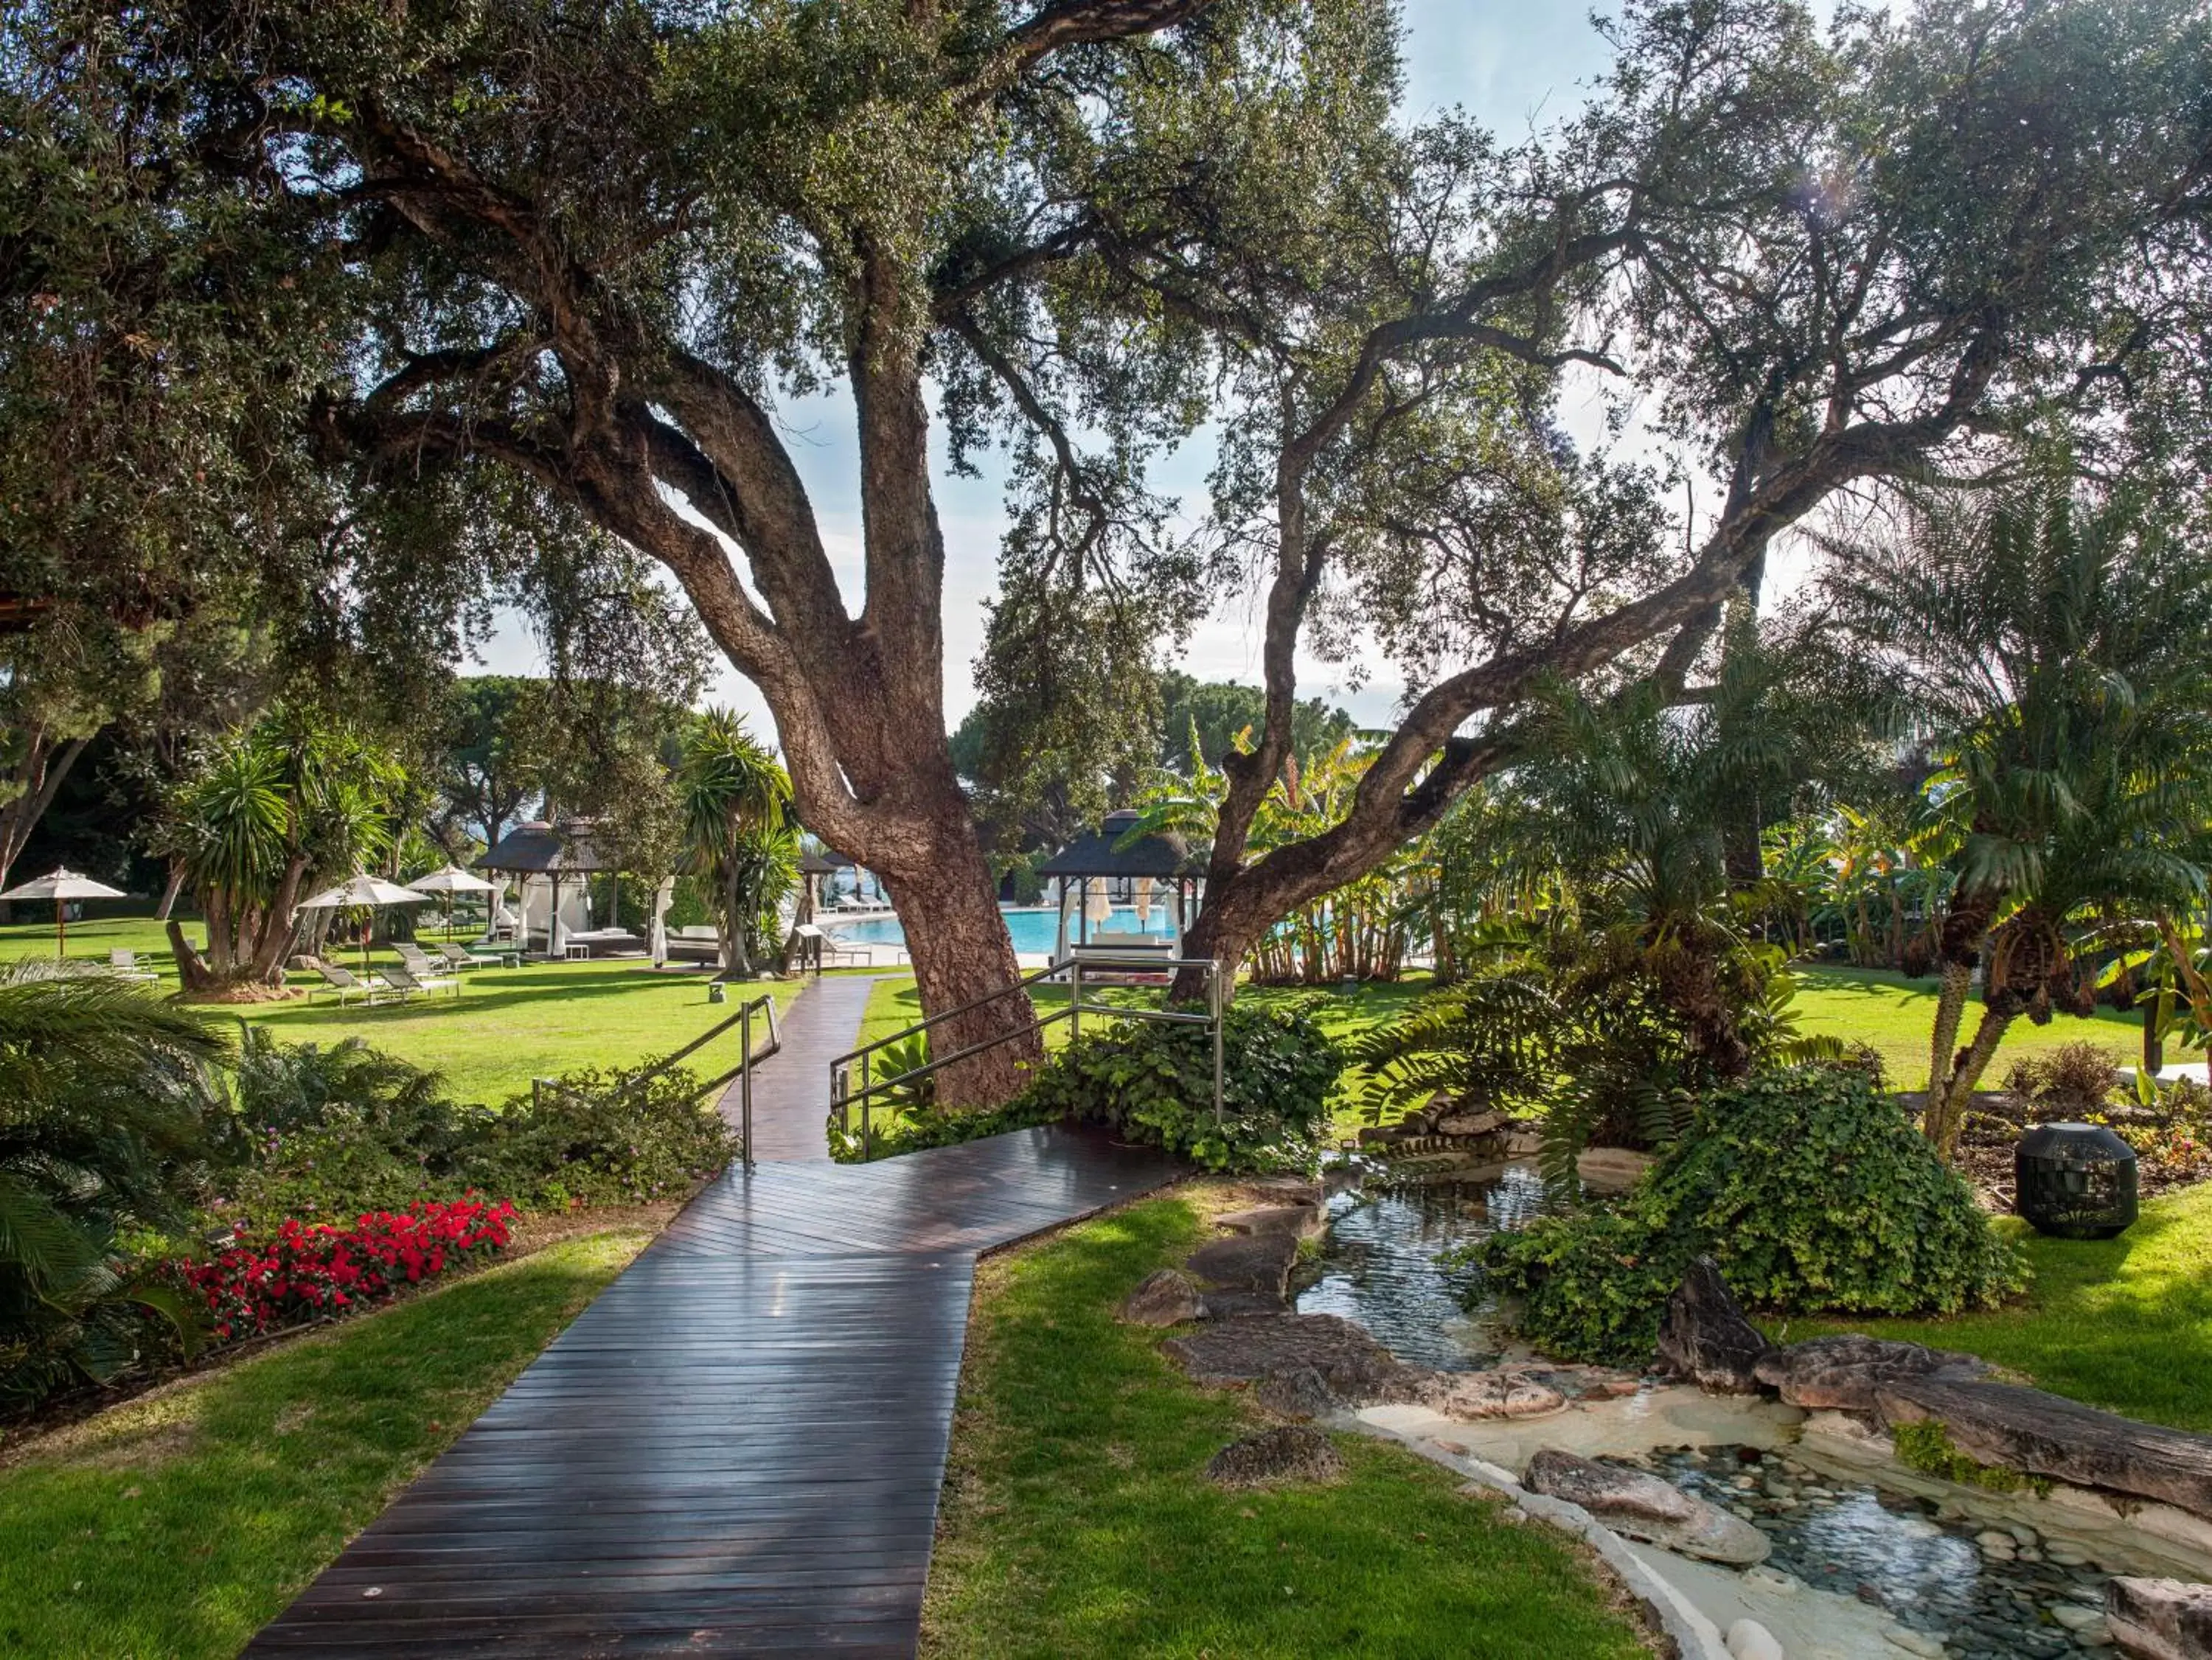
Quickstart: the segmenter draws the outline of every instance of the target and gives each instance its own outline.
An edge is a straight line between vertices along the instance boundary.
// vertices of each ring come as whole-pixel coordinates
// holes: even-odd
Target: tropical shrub
[[[2019,1288],[2025,1271],[2014,1251],[1995,1233],[1964,1180],[1947,1167],[1900,1109],[1855,1069],[1814,1065],[1765,1072],[1705,1098],[1685,1133],[1616,1209],[1589,1209],[1540,1218],[1525,1230],[1494,1235],[1472,1250],[1490,1288],[1521,1297],[1523,1333],[1543,1348],[1571,1358],[1632,1366],[1647,1362],[1656,1342],[1662,1305],[1697,1255],[1714,1256],[1731,1290],[1749,1306],[1784,1312],[1944,1313],[1993,1303]]]
[[[185,1227],[205,1160],[215,1149],[215,1099],[204,1068],[222,1050],[220,1036],[202,1018],[105,976],[58,977],[34,966],[0,972],[0,1408],[27,1404],[63,1386],[106,1378],[130,1363],[146,1340],[149,1313],[189,1330],[189,1314],[168,1290],[137,1276],[124,1244],[126,1235],[169,1233]]]
[[[2110,1103],[2119,1077],[2111,1056],[2102,1045],[2076,1040],[2045,1052],[2024,1057],[2014,1063],[2005,1077],[2005,1088],[2036,1118],[2079,1118],[2101,1112]]]
[[[1000,1106],[979,1112],[939,1106],[933,1098],[912,1102],[896,1113],[876,1110],[864,1152],[860,1118],[832,1112],[828,1126],[832,1157],[847,1161],[880,1158],[1068,1119],[1105,1125],[1128,1142],[1158,1146],[1209,1170],[1252,1172],[1310,1168],[1328,1118],[1328,1098],[1343,1064],[1340,1051],[1312,1016],[1317,997],[1267,1005],[1232,1007],[1224,1022],[1224,1120],[1213,1121],[1212,1033],[1202,1025],[1132,1021],[1086,1033],[1053,1054],[1026,1089]]]
[[[241,1235],[210,1260],[173,1263],[167,1272],[205,1310],[208,1323],[217,1342],[230,1342],[351,1311],[392,1295],[404,1284],[418,1282],[505,1247],[515,1208],[509,1203],[488,1203],[471,1197],[454,1203],[418,1203],[401,1212],[378,1210],[360,1215],[347,1224],[307,1223],[289,1217],[268,1234]]]
[[[249,1150],[246,1164],[223,1181],[224,1201],[216,1207],[227,1220],[249,1227],[285,1218],[323,1219],[404,1207],[422,1198],[456,1197],[469,1186],[468,1149],[484,1133],[480,1110],[462,1108],[447,1098],[441,1076],[374,1050],[356,1036],[330,1046],[281,1045],[258,1027],[246,1027],[231,1086],[232,1113]]]
[[[1042,1118],[1067,1118],[1105,1125],[1128,1141],[1154,1145],[1211,1171],[1299,1170],[1311,1166],[1328,1118],[1328,1097],[1344,1064],[1340,1051],[1314,1018],[1312,999],[1231,1007],[1224,1021],[1224,1117],[1217,1125],[1212,1106],[1212,1033],[1202,1025],[1134,1021],[1085,1034],[1055,1053],[1018,1100]]]
[[[681,1067],[629,1073],[585,1068],[565,1075],[538,1091],[510,1099],[500,1112],[476,1116],[462,1162],[475,1186],[505,1194],[528,1208],[641,1203],[681,1195],[723,1170],[739,1150],[738,1137],[707,1101],[696,1075]]]
[[[499,1194],[526,1208],[643,1202],[680,1193],[721,1170],[734,1154],[737,1139],[701,1096],[701,1081],[690,1070],[574,1071],[495,1109],[453,1103],[440,1077],[350,1039],[328,1048],[281,1045],[249,1033],[233,1088],[233,1110],[249,1150],[245,1167],[225,1177],[218,1214],[251,1227],[282,1218],[341,1219],[367,1209],[399,1209],[424,1199],[456,1199],[469,1190]]]
[[[1570,1187],[1576,1156],[1589,1143],[1657,1149],[1669,1144],[1687,1123],[1697,1101],[1749,1067],[1843,1058],[1836,1039],[1801,1035],[1791,1008],[1796,989],[1778,948],[1746,939],[1709,918],[1656,929],[1639,922],[1586,930],[1571,918],[1546,930],[1493,929],[1486,962],[1465,967],[1463,978],[1424,998],[1401,1021],[1374,1028],[1354,1041],[1350,1055],[1373,1081],[1367,1097],[1369,1115],[1422,1105],[1440,1091],[1466,1106],[1538,1118],[1544,1130],[1543,1170],[1556,1188]]]

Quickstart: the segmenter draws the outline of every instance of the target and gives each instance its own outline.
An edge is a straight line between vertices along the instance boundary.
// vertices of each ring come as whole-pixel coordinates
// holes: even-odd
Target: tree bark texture
[[[12,787],[10,797],[0,808],[0,888],[10,886],[13,867],[53,799],[60,785],[90,741],[88,736],[67,739],[56,747],[44,728],[34,728],[26,737],[23,754],[9,782]]]

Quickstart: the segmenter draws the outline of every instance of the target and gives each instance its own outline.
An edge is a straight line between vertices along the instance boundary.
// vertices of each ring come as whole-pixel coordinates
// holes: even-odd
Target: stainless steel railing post
[[[1214,1118],[1217,1128],[1223,1123],[1224,1085],[1224,1030],[1225,1009],[1223,965],[1217,958],[1211,962],[1209,972],[1209,1000],[1212,1019],[1212,1086]]]
[[[744,1169],[748,1177],[753,1171],[755,1164],[752,1115],[752,1047],[750,1037],[751,1003],[747,1003],[741,1010],[740,1101]]]

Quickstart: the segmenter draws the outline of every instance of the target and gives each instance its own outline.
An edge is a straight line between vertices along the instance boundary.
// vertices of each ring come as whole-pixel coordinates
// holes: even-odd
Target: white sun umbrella
[[[428,903],[430,896],[367,874],[358,872],[345,881],[304,900],[296,908],[301,911],[369,908]],[[365,930],[362,944],[364,972],[368,966],[369,942]]]
[[[445,867],[408,882],[406,887],[416,894],[443,895],[447,933],[452,932],[452,898],[456,894],[490,894],[498,891],[498,885],[450,863]]]
[[[119,890],[59,867],[49,875],[0,894],[0,900],[51,900],[54,903],[57,933],[57,959],[62,958],[65,949],[65,905],[68,900],[96,898],[122,898],[127,896]]]

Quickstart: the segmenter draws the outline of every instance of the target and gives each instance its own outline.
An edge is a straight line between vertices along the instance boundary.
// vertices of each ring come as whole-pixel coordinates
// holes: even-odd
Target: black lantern
[[[2137,1155],[2111,1129],[2075,1122],[2035,1126],[2021,1138],[2015,1150],[2016,1211],[2040,1233],[2057,1237],[2083,1239],[2110,1239],[2121,1233],[2136,1220],[2138,1210]]]

